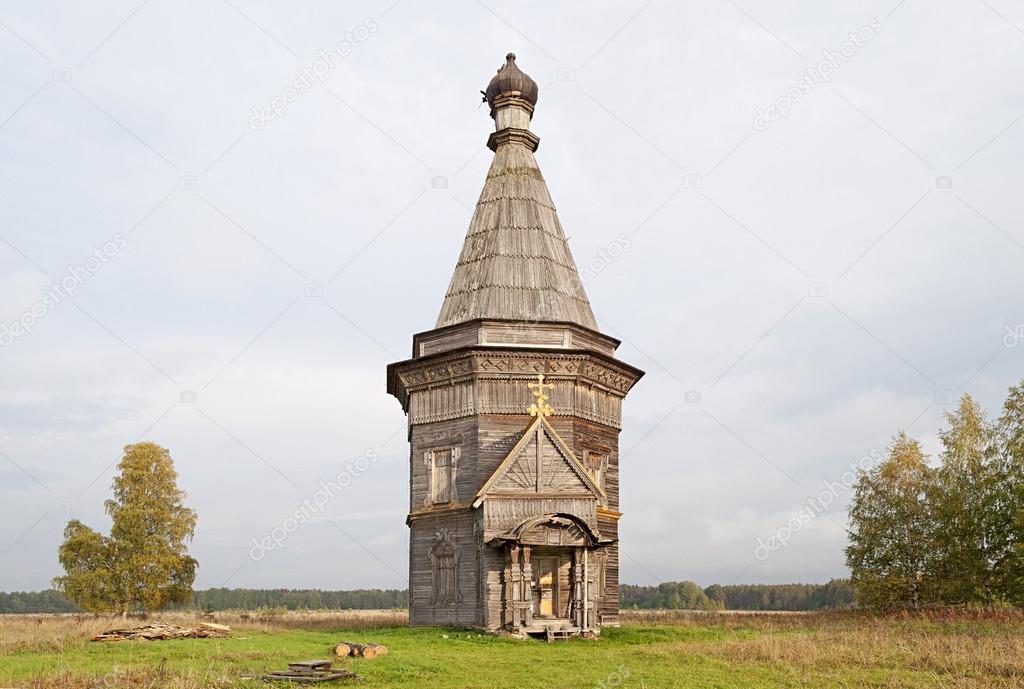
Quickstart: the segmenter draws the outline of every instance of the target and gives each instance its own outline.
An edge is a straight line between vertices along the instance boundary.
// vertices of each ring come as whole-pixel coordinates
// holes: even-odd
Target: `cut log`
[[[346,654],[355,657],[361,657],[370,659],[387,654],[387,648],[381,644],[369,643],[361,643],[349,641],[343,641],[335,646],[335,654],[341,656]],[[347,647],[347,653],[344,651]]]

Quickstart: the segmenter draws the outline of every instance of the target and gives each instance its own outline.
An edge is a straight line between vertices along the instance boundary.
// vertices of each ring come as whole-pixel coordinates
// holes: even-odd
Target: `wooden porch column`
[[[582,592],[583,594],[582,605],[583,629],[589,629],[592,627],[591,618],[590,593],[589,548],[582,548],[583,562]]]
[[[515,545],[506,545],[506,566],[504,574],[504,592],[505,596],[504,617],[505,626],[509,627],[512,631],[516,631],[518,627],[516,611],[516,605],[521,576],[521,572],[519,564],[519,547]]]
[[[573,590],[572,594],[573,606],[573,614],[572,616],[576,626],[583,628],[585,625],[585,603],[583,587],[583,556],[584,548],[576,547],[573,552]]]
[[[531,552],[531,546],[525,545],[522,548],[523,557],[522,576],[521,600],[525,603],[524,607],[523,623],[527,626],[532,626],[532,568],[530,560]]]

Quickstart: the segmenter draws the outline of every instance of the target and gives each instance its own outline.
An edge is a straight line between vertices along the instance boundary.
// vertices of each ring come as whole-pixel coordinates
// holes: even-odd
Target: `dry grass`
[[[30,689],[106,689],[116,687],[155,689],[225,689],[266,685],[238,679],[255,668],[271,669],[301,655],[324,653],[334,639],[365,635],[392,645],[394,651],[383,660],[363,661],[355,670],[368,676],[364,686],[461,688],[535,686],[533,673],[552,687],[594,686],[585,674],[606,678],[610,669],[626,666],[633,674],[622,686],[665,687],[940,687],[944,689],[1024,689],[1024,614],[1017,612],[948,612],[883,618],[850,613],[699,613],[680,611],[624,611],[622,628],[609,630],[601,641],[552,645],[498,640],[453,630],[408,629],[405,611],[328,611],[284,614],[216,613],[211,619],[233,627],[233,640],[88,643],[88,636],[121,623],[108,617],[65,615],[0,616],[0,685]],[[212,617],[170,612],[153,618],[186,626]]]
[[[180,613],[167,612],[124,620],[105,615],[66,614],[16,615],[0,615],[0,655],[22,652],[62,652],[72,647],[80,646],[83,640],[108,629],[141,625],[149,621],[158,621],[185,626],[193,626],[200,621],[213,621],[231,626],[236,637],[247,632],[270,632],[292,629],[314,630],[359,629],[407,625],[408,613],[403,610],[346,610],[342,611],[324,611],[273,613],[227,611],[212,614]]]
[[[1020,611],[950,611],[946,610],[884,617],[855,613],[709,613],[674,611],[632,611],[624,616],[632,623],[667,623],[677,626],[705,627],[709,625],[736,632],[756,632],[725,638],[675,645],[675,649],[719,659],[755,664],[769,664],[789,667],[799,674],[825,673],[836,668],[895,668],[916,671],[935,677],[939,686],[954,688],[1024,687],[1024,614]]]
[[[25,689],[118,689],[122,688],[141,689],[234,689],[240,686],[236,678],[220,671],[210,670],[203,672],[190,671],[185,673],[177,673],[158,668],[159,669],[132,669],[121,671],[115,671],[96,677],[85,677],[81,675],[66,672],[51,676],[30,678],[21,686]]]
[[[219,612],[214,614],[178,613],[161,613],[144,617],[134,616],[126,620],[103,615],[65,614],[41,615],[0,615],[0,677],[4,676],[4,657],[16,654],[60,654],[81,648],[91,636],[108,629],[141,625],[151,621],[160,621],[189,627],[200,621],[213,621],[231,626],[234,638],[245,638],[249,635],[281,633],[290,630],[331,631],[341,628],[356,630],[407,625],[408,615],[405,610],[354,610],[350,611],[276,612]],[[165,661],[149,667],[123,667],[117,664],[101,673],[63,670],[41,673],[15,685],[27,689],[113,689],[123,687],[146,689],[226,689],[244,686],[267,686],[260,682],[239,682],[240,671],[226,671],[222,663],[196,655],[186,667],[168,667]],[[148,650],[157,650],[164,641],[103,642],[112,647],[121,647],[131,655],[135,643]],[[214,644],[197,647],[215,649]]]

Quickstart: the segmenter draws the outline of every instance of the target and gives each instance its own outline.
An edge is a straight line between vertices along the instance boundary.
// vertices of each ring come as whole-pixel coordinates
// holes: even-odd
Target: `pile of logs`
[[[388,650],[385,646],[378,644],[370,643],[366,644],[348,641],[343,641],[334,646],[334,652],[336,656],[343,657],[350,656],[370,659],[387,654]]]
[[[362,676],[343,669],[333,669],[330,661],[320,660],[312,660],[290,663],[288,665],[288,669],[283,671],[274,671],[261,676],[265,680],[287,680],[292,682],[309,683],[315,683],[343,679],[362,680]]]
[[[164,640],[186,638],[197,638],[226,637],[230,635],[231,630],[229,626],[212,623],[200,623],[197,627],[189,628],[183,628],[173,625],[161,623],[153,623],[145,626],[126,629],[114,629],[103,632],[92,637],[92,641],[150,640]]]

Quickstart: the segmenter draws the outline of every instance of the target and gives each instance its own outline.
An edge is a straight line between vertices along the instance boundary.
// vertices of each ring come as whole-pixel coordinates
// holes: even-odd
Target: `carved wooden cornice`
[[[407,411],[409,392],[437,385],[450,385],[466,379],[494,379],[525,380],[543,372],[550,380],[574,378],[622,398],[643,374],[640,370],[607,356],[586,350],[564,351],[538,351],[532,348],[520,350],[510,348],[499,350],[466,348],[391,364],[388,369],[388,392],[398,398]]]

